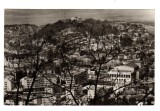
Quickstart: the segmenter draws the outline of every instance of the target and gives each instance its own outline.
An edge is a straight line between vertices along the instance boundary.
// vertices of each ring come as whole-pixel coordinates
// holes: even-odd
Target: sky
[[[5,24],[24,24],[26,23],[38,25],[43,25],[49,23],[53,23],[61,19],[61,20],[73,17],[79,17],[83,19],[91,18],[103,20],[105,19],[112,20],[132,21],[154,21],[155,17],[155,10],[147,9],[5,9],[5,14],[4,18]]]

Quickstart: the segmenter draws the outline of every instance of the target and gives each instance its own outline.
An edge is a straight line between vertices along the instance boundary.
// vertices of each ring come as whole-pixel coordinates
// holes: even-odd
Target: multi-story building
[[[102,81],[104,80],[100,81],[99,81],[97,85],[97,92],[99,92],[98,95],[101,95],[99,91],[101,88],[105,90],[107,90],[114,87],[115,84],[113,82],[107,81]],[[87,90],[87,95],[89,99],[93,99],[95,95],[95,85],[94,84],[92,85],[88,85],[84,87],[83,86],[83,90]],[[103,94],[102,93],[102,95],[103,95]]]
[[[87,71],[88,76],[88,80],[96,80],[96,75],[94,70],[88,69],[88,73]]]
[[[75,77],[73,76],[74,77],[68,76],[65,78],[66,84],[66,86],[69,86],[70,84],[75,85]]]
[[[5,77],[4,80],[4,89],[5,93],[7,91],[12,91],[14,87],[14,83],[13,79],[9,77]]]
[[[36,81],[33,87],[36,88],[38,88],[50,86],[53,84],[51,83],[56,83],[57,82],[57,78],[55,77],[50,77],[46,78],[42,77],[37,77]],[[32,84],[33,78],[28,77],[24,77],[24,79],[23,77],[21,81],[24,88],[30,88],[31,84]]]
[[[122,65],[114,67],[114,68],[107,73],[108,82],[109,81],[115,81],[117,83],[129,83],[133,80],[137,79],[138,81],[139,77],[139,69],[138,65],[137,65],[133,63],[129,63],[129,64]]]
[[[82,72],[81,74],[75,75],[75,84],[79,84],[79,85],[87,82],[87,76],[88,78],[87,73],[88,72]]]

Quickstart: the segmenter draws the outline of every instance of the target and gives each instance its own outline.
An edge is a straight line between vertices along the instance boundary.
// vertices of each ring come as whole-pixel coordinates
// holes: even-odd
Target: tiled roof
[[[125,66],[128,66],[133,68],[137,68],[139,66],[137,64],[131,63],[127,63],[129,64],[125,64]]]

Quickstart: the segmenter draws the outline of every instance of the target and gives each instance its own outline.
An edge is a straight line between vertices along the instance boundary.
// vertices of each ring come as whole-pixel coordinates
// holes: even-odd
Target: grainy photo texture
[[[154,10],[148,9],[67,9],[5,9],[4,40],[4,104],[7,105],[154,105],[154,83],[155,73],[154,69],[155,47],[155,38],[154,29],[155,25]]]

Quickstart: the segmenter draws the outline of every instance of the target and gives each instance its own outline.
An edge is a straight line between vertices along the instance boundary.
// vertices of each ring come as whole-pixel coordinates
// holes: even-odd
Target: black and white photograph
[[[128,106],[132,105],[139,106],[145,105],[147,106],[155,104],[155,9],[4,9],[4,86],[3,90],[4,94],[4,105],[27,105],[31,106],[35,105],[48,106],[66,105],[73,106],[123,106]]]

